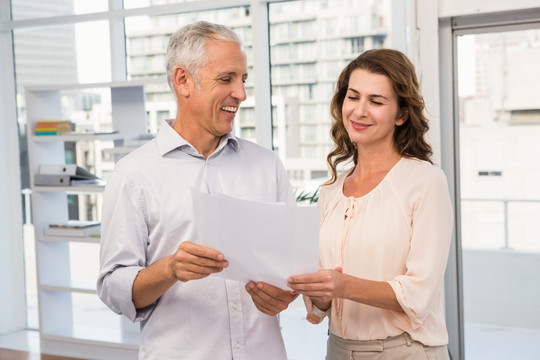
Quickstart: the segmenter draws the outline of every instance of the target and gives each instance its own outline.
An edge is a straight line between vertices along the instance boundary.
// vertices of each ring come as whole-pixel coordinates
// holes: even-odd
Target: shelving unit
[[[35,186],[32,181],[41,164],[65,164],[65,142],[92,141],[114,141],[115,146],[122,146],[123,140],[146,133],[146,117],[144,83],[130,82],[26,88],[29,163],[32,186],[32,206],[35,234],[41,352],[69,356],[109,360],[136,359],[139,341],[139,327],[124,318],[115,314],[103,304],[96,294],[96,278],[78,278],[71,273],[71,262],[82,259],[72,259],[71,247],[83,245],[99,247],[99,238],[92,237],[84,238],[45,236],[42,231],[50,224],[67,222],[69,218],[68,207],[68,194],[101,194],[105,186]],[[65,119],[66,115],[62,114],[62,97],[64,93],[84,92],[91,89],[110,89],[111,107],[111,119],[113,127],[118,133],[93,135],[85,134],[54,136],[34,136],[33,131],[35,122],[40,120]],[[81,312],[82,307],[89,310]]]

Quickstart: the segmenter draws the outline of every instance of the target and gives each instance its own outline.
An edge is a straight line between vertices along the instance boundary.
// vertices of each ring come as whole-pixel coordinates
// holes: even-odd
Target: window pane
[[[110,81],[110,61],[109,30],[107,21],[99,21],[79,24],[14,31],[14,48],[17,86],[20,92],[24,86],[63,84],[71,84],[79,82],[103,82]]]
[[[111,80],[108,21],[100,21],[70,25],[14,31],[14,45],[16,80],[18,93],[17,100],[20,128],[24,130],[26,122],[24,95],[24,86],[64,84],[72,84],[80,82],[105,82]]]
[[[101,21],[97,22],[79,23],[75,26],[76,42],[77,46],[76,48],[77,70],[78,82],[83,83],[87,83],[106,82],[111,81],[111,61],[110,46],[109,23],[106,21]]]
[[[108,0],[94,0],[90,1],[86,0],[49,0],[45,1],[35,0],[11,0],[12,8],[12,16],[14,20],[18,20],[36,18],[89,13],[107,11],[108,9]]]
[[[135,79],[160,77],[165,78],[166,74],[165,63],[165,56],[168,41],[171,35],[183,26],[202,20],[229,26],[236,32],[242,41],[245,48],[248,62],[248,73],[253,74],[251,23],[248,6],[207,11],[151,17],[145,16],[125,18],[128,79]],[[165,80],[162,85],[149,86],[145,88],[149,122],[148,129],[152,132],[159,130],[160,122],[165,118],[174,118],[176,114],[176,101]],[[255,140],[253,88],[252,76],[247,78],[246,87],[247,99],[242,104],[236,116],[235,127],[235,134],[248,139]]]
[[[303,0],[269,4],[271,73],[273,104],[274,143],[274,148],[285,162],[291,181],[298,192],[314,192],[328,176],[326,156],[333,146],[329,134],[331,122],[329,106],[338,76],[347,63],[365,50],[389,44],[390,2],[386,0],[373,1],[361,0]]]
[[[269,4],[271,71],[274,137],[274,148],[285,163],[289,177],[298,196],[303,195],[312,196],[317,189],[329,176],[325,158],[333,147],[329,133],[331,122],[329,106],[338,76],[346,64],[365,50],[389,44],[390,2],[383,0],[376,1],[354,0],[304,0]],[[280,317],[288,354],[291,359],[324,359],[326,352],[327,322],[314,327],[305,320],[306,313],[301,299],[296,299]]]
[[[15,67],[16,72],[17,88],[21,91],[24,86],[45,84],[74,83],[77,81],[77,60],[75,51],[76,45],[76,35],[75,26],[70,25],[66,26],[52,27],[25,30],[14,30],[14,39]]]
[[[458,68],[460,179],[461,238],[462,244],[464,318],[465,324],[465,358],[507,359],[511,358],[536,359],[539,355],[529,345],[540,338],[540,315],[538,308],[540,293],[537,287],[526,284],[540,284],[540,189],[540,142],[540,73],[537,68],[540,61],[540,29],[458,36],[457,40]]]

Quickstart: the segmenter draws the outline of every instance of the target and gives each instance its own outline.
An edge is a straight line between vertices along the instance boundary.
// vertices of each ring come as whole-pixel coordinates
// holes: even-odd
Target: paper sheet
[[[197,241],[201,244],[218,250],[224,254],[230,265],[221,272],[212,275],[247,283],[251,280],[258,282],[262,281],[283,289],[287,289],[287,278],[292,275],[312,273],[318,271],[318,249],[320,210],[317,206],[301,207],[291,206],[275,203],[266,203],[243,200],[224,195],[210,195],[194,189],[192,191]]]

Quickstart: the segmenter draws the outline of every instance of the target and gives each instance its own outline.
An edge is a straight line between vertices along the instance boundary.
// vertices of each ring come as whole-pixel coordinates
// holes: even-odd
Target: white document
[[[303,207],[291,206],[275,203],[266,203],[244,200],[224,195],[211,195],[192,189],[195,226],[198,242],[203,245],[213,248],[223,253],[230,265],[222,271],[213,275],[246,283],[252,280],[256,282],[262,281],[283,289],[288,289],[286,279],[290,276],[318,272],[318,254],[320,210],[317,206]]]

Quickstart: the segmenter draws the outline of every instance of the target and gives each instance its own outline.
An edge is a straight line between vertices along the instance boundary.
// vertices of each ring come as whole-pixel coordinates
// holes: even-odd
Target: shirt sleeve
[[[295,206],[296,204],[296,200],[288,176],[284,167],[280,159],[277,158],[276,170],[277,174],[277,197],[278,197],[277,201],[285,203],[285,204]]]
[[[102,301],[116,313],[122,314],[134,322],[146,319],[153,309],[154,304],[143,309],[136,310],[132,300],[132,286],[138,272],[146,266],[146,248],[148,233],[144,213],[144,203],[142,194],[135,184],[128,179],[124,174],[115,170],[111,175],[104,191],[102,218],[102,230],[100,252],[100,270],[97,283],[98,294]]]
[[[421,326],[441,296],[445,270],[447,263],[451,240],[453,221],[453,213],[446,179],[443,172],[438,170],[423,178],[426,180],[410,193],[417,193],[412,197],[412,228],[409,254],[406,261],[406,273],[396,277],[389,282],[404,312],[394,312],[395,316],[408,328],[413,330]]]

